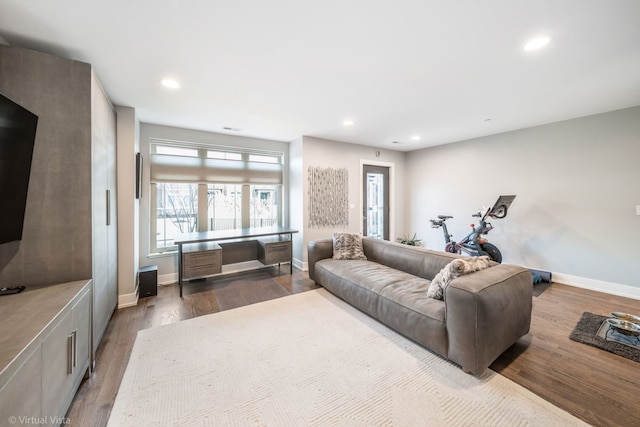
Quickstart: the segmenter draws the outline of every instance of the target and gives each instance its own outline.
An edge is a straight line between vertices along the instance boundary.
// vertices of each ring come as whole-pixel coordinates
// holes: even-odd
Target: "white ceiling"
[[[305,135],[405,151],[640,105],[640,0],[482,0],[321,0],[163,0],[0,0],[0,35],[11,45],[33,48],[92,64],[113,103],[136,108],[140,121],[285,141]],[[521,48],[530,37],[547,33],[553,40],[545,49],[528,53]],[[159,81],[168,75],[180,80],[183,88],[173,91],[161,87]],[[239,128],[240,132],[226,132],[223,127]],[[351,127],[342,126],[346,119],[355,121]],[[411,141],[412,135],[420,135],[420,141]]]

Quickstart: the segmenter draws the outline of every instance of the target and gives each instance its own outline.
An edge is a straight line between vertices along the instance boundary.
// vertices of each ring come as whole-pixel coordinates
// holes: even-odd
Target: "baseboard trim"
[[[586,289],[629,298],[640,300],[640,288],[627,285],[624,285],[576,276],[553,272],[552,275],[552,281],[558,283]]]
[[[303,262],[300,260],[296,258],[293,258],[293,266],[303,271],[308,271],[308,264],[307,262]]]
[[[118,304],[117,309],[129,307],[136,306],[139,298],[138,295],[137,289],[136,288],[136,292],[128,294],[120,295],[118,297]]]
[[[158,275],[158,285],[162,286],[164,285],[168,285],[172,284],[177,283],[178,279],[178,274],[176,273],[172,273],[168,274]]]

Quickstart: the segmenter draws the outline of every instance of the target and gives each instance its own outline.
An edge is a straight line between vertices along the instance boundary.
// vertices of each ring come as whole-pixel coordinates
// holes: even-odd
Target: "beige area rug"
[[[568,426],[585,424],[513,382],[488,369],[480,378],[466,374],[459,368],[390,330],[322,289],[320,289],[146,330],[139,332],[109,420],[109,426],[471,426]]]

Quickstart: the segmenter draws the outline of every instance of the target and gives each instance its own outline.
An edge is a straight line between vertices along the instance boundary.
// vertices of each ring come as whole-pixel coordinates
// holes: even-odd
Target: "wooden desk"
[[[180,294],[182,298],[182,291],[185,265],[183,255],[197,257],[201,262],[206,263],[201,270],[197,268],[190,270],[189,280],[195,278],[192,272],[200,270],[201,275],[197,277],[207,277],[220,273],[217,269],[218,264],[231,264],[236,262],[248,260],[259,260],[265,264],[285,262],[289,262],[291,274],[293,269],[293,259],[292,250],[286,251],[286,241],[291,246],[292,236],[298,230],[282,227],[263,227],[259,228],[249,228],[200,232],[183,234],[177,238],[175,242],[178,247],[178,279]],[[269,256],[268,252],[271,247],[281,256],[286,253],[289,258],[285,260],[276,256]],[[210,274],[206,274],[206,268],[210,268]],[[185,248],[186,245],[194,245],[190,248]]]

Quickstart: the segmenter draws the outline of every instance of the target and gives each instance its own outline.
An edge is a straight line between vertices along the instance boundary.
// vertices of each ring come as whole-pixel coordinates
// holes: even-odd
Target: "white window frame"
[[[250,149],[184,142],[151,139],[150,150],[152,157],[156,152],[156,147],[174,147],[176,154],[182,150],[198,149],[198,158],[202,159],[227,160],[238,163],[240,158],[249,165],[253,163],[270,164],[279,164],[284,169],[284,153],[264,150]],[[150,253],[164,253],[177,251],[177,245],[158,248],[157,233],[157,183],[170,181],[160,181],[154,182],[152,178],[150,193]],[[229,182],[218,182],[214,181],[200,182],[180,181],[184,183],[198,184],[198,231],[207,231],[209,226],[208,209],[208,184],[233,184]],[[251,186],[257,184],[253,182],[238,182],[242,189],[242,203],[241,208],[242,228],[249,228],[251,215]],[[283,212],[284,176],[279,183],[266,183],[262,185],[275,185],[278,210],[277,219],[278,225],[283,225]],[[189,151],[181,151],[188,154]],[[176,157],[182,157],[178,153]],[[188,157],[195,157],[187,154]]]

